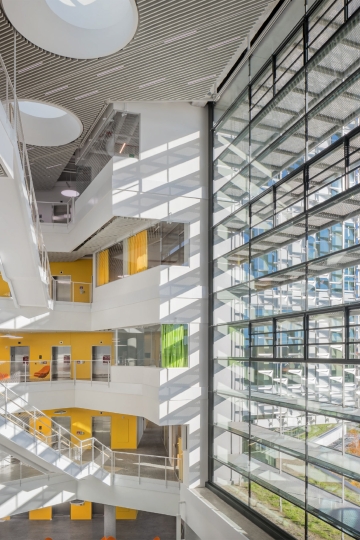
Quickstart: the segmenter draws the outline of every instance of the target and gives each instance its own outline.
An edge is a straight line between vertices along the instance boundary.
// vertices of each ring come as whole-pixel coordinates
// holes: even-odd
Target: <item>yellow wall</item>
[[[92,259],[86,260],[80,260],[72,262],[51,262],[50,265],[51,273],[53,276],[64,275],[71,276],[71,281],[78,282],[91,283],[92,279]]]
[[[129,509],[120,507],[116,507],[116,519],[119,520],[136,520],[137,518],[138,511],[136,510]]]
[[[76,408],[67,408],[63,414],[54,414],[55,410],[48,410],[43,412],[48,416],[52,417],[55,422],[57,417],[65,416],[71,418],[71,433],[81,440],[85,440],[92,437],[92,417],[97,416],[111,416],[111,448],[116,450],[137,449],[137,416],[123,415],[102,411],[92,410]],[[84,434],[77,434],[78,430]]]
[[[52,507],[45,507],[47,508],[43,508],[36,510],[30,511],[29,514],[29,520],[52,520]]]
[[[0,297],[10,297],[10,289],[8,284],[2,277],[0,273]]]
[[[80,506],[71,504],[70,507],[70,516],[71,520],[91,520],[92,518],[92,503],[90,502],[85,502],[84,505]]]
[[[86,502],[81,506],[70,504],[70,520],[92,520],[92,502]],[[52,520],[52,507],[40,508],[42,509],[34,510],[29,512],[29,520]],[[120,507],[116,507],[116,520],[136,520],[138,512],[139,511]],[[3,520],[10,520],[10,516],[6,518],[3,518]]]
[[[0,338],[0,373],[10,374],[10,346],[29,346],[30,350],[30,380],[38,380],[33,374],[37,372],[52,358],[52,346],[71,346],[71,358],[73,361],[80,360],[92,360],[92,346],[96,346],[103,345],[112,346],[113,335],[112,332],[92,332],[74,333],[68,332],[46,333],[31,333],[21,332],[22,338],[18,340],[7,338]],[[89,361],[82,364],[76,364],[76,374],[78,378],[90,379],[91,375],[91,365]],[[72,377],[74,374],[74,366],[72,361]],[[41,380],[50,380],[50,374],[46,378]],[[38,358],[42,355],[42,359]]]

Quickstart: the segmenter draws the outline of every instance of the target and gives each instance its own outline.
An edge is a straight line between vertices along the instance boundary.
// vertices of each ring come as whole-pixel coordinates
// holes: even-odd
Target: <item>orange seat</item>
[[[47,366],[42,367],[38,372],[34,373],[34,376],[38,378],[45,378],[50,372],[50,366],[46,365]]]
[[[9,375],[4,373],[0,373],[0,380],[4,380],[9,378]]]

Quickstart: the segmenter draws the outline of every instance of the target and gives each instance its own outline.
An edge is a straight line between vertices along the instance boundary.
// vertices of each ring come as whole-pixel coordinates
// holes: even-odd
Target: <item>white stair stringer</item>
[[[31,464],[37,469],[43,472],[56,473],[61,472],[70,476],[78,480],[90,475],[110,485],[111,475],[104,470],[94,462],[88,463],[83,465],[79,465],[67,457],[62,455],[56,450],[24,430],[20,427],[10,420],[0,416],[0,443],[1,447],[7,450],[10,455],[14,455],[19,459]]]
[[[85,500],[90,502],[130,508],[140,511],[157,513],[174,516],[178,514],[180,498],[179,484],[169,481],[167,486],[153,479],[142,479],[140,484],[137,477],[127,477],[116,474],[114,483],[110,486],[97,481],[94,477],[90,476],[78,481],[67,474],[48,474],[0,484],[0,519],[13,515],[66,502],[70,502],[75,499]]]
[[[64,474],[48,474],[24,479],[21,481],[12,481],[0,486],[0,519],[10,516],[70,501],[77,498],[77,481],[69,476]]]

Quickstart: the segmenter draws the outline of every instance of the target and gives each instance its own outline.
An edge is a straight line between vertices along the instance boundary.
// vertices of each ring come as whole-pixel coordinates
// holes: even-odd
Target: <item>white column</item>
[[[104,536],[107,537],[111,536],[115,538],[116,540],[116,507],[114,506],[108,505],[104,505]]]

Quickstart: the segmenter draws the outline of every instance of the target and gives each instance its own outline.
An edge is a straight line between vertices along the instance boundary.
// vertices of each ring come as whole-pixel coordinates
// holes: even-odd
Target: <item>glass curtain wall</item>
[[[258,74],[251,73],[251,57],[248,66],[252,81],[213,128],[214,151],[212,240],[213,244],[212,323],[213,352],[212,370],[210,483],[282,530],[281,537],[311,540],[341,540],[359,537],[360,525],[360,99],[360,0],[324,0],[316,3]]]

